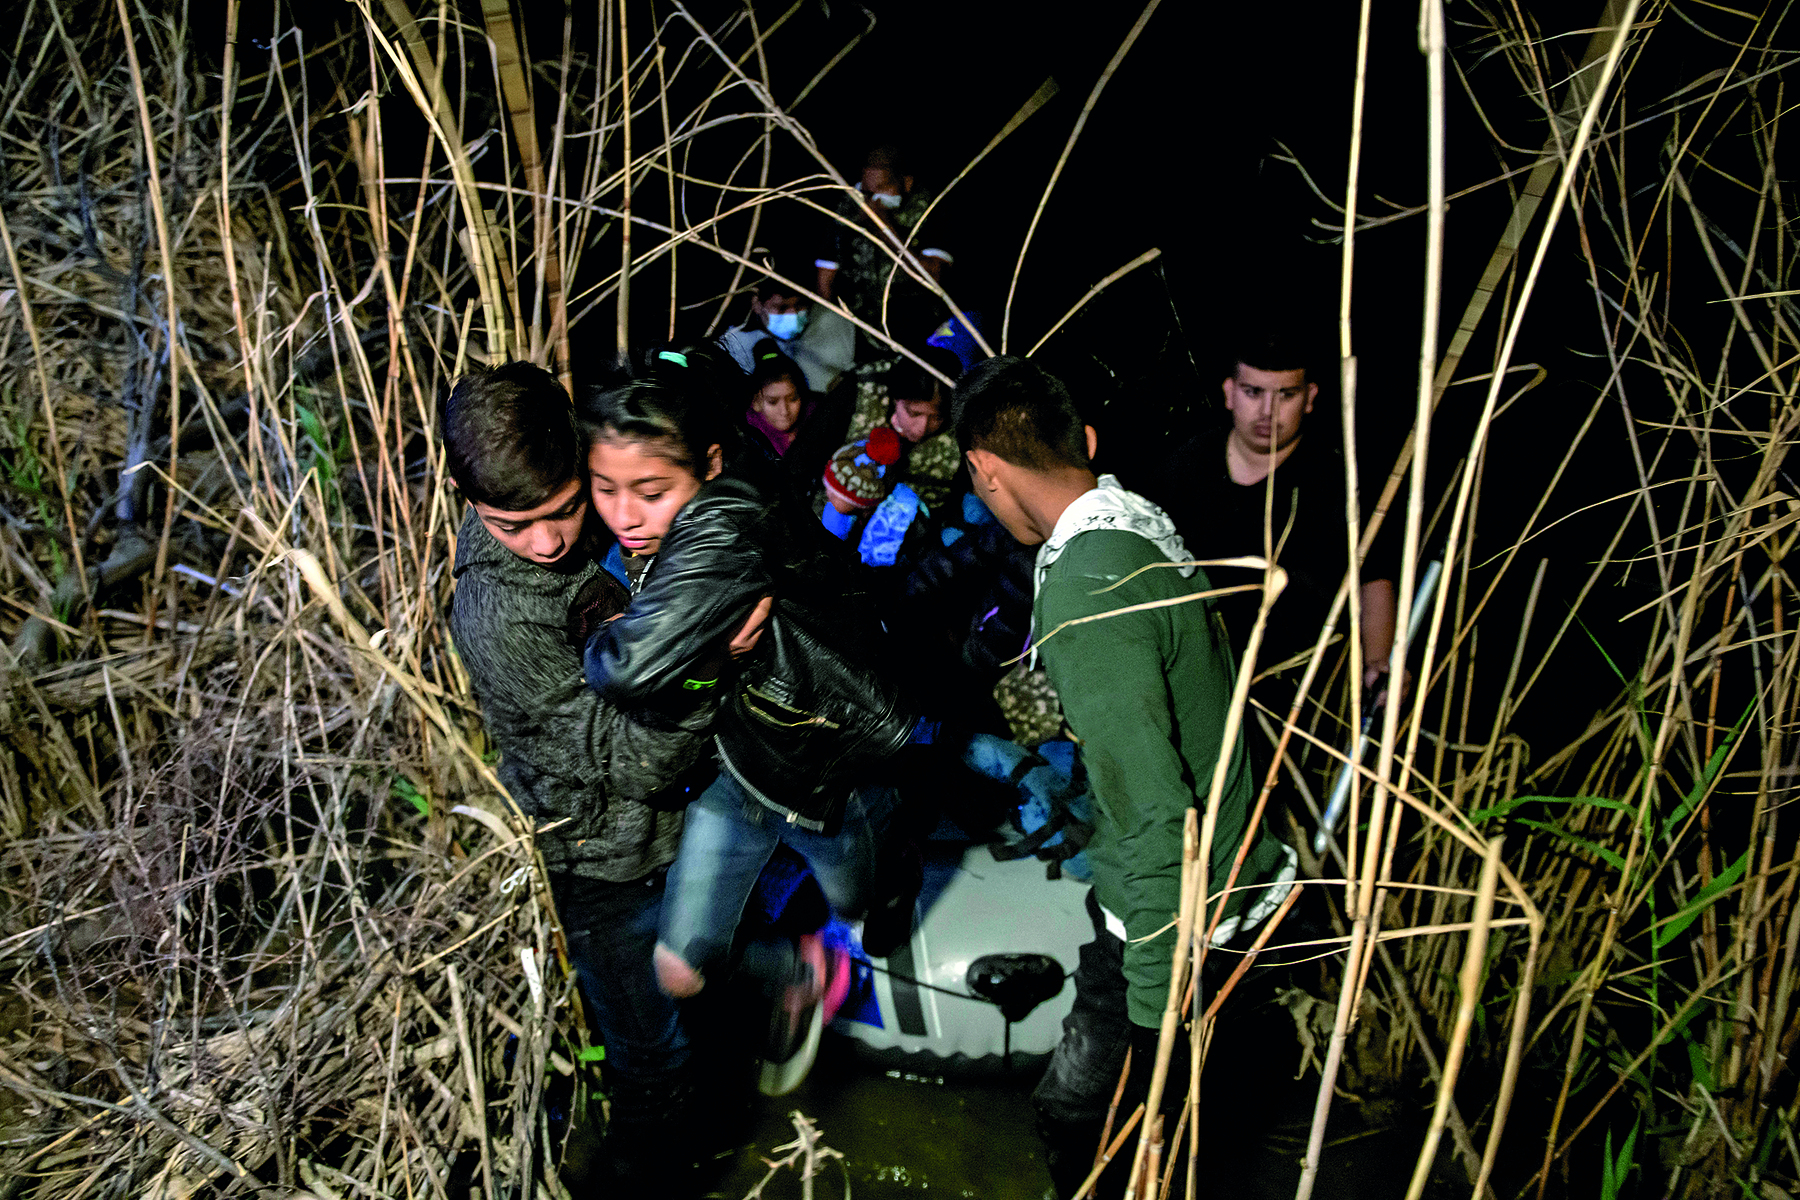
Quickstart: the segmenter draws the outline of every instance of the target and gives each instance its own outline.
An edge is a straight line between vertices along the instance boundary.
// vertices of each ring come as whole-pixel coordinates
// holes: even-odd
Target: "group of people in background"
[[[1085,851],[1092,939],[1082,953],[1066,1032],[1034,1097],[1053,1177],[1065,1197],[1081,1184],[1127,1050],[1148,1062],[1168,994],[1185,820],[1225,765],[1209,876],[1218,888],[1249,841],[1233,890],[1210,898],[1221,946],[1264,920],[1292,886],[1296,853],[1250,818],[1260,774],[1246,740],[1223,737],[1249,615],[1205,592],[1256,578],[1209,573],[1198,561],[1264,553],[1268,514],[1292,581],[1275,614],[1266,664],[1309,647],[1347,565],[1342,472],[1328,431],[1308,431],[1319,388],[1305,348],[1277,329],[1248,334],[1222,364],[1220,429],[1199,429],[1141,481],[1099,472],[1106,439],[1062,381],[1028,359],[979,356],[974,313],[951,315],[936,290],[954,258],[910,234],[931,203],[894,149],[873,151],[810,284],[863,323],[811,301],[782,273],[758,281],[742,323],[696,344],[637,351],[571,398],[546,370],[512,361],[458,379],[441,412],[449,469],[469,509],[457,537],[451,629],[514,800],[531,820],[609,1080],[609,1180],[677,1196],[693,1182],[670,1173],[708,1143],[702,1113],[739,1080],[732,1048],[750,1020],[758,1086],[778,1095],[798,1084],[849,984],[852,947],[830,931],[856,921],[863,951],[878,956],[908,937],[920,878],[915,832],[937,821],[977,738],[1036,763],[1051,742],[1078,756],[1091,793]],[[1362,649],[1375,684],[1394,636],[1392,572],[1374,555],[1364,567]],[[902,334],[898,353],[866,327]]]

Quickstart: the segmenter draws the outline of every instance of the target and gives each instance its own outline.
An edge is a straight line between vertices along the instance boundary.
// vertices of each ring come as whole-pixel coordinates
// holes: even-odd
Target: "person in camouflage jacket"
[[[888,486],[905,481],[931,510],[943,508],[954,494],[962,461],[950,420],[949,388],[911,359],[896,357],[872,363],[857,372],[857,400],[847,431],[847,442],[862,439],[877,425],[888,424],[902,437],[904,456],[897,470],[889,473]],[[919,357],[954,381],[961,373],[960,362],[952,352],[938,347],[924,347]]]
[[[882,145],[869,153],[854,195],[844,193],[837,207],[826,249],[815,261],[819,293],[839,302],[864,321],[903,342],[920,340],[945,317],[943,301],[897,262],[902,254],[912,257],[918,269],[940,282],[953,257],[934,234],[922,240],[914,234],[936,194],[917,186],[898,148]],[[865,361],[878,352],[876,342],[858,328],[856,360]]]

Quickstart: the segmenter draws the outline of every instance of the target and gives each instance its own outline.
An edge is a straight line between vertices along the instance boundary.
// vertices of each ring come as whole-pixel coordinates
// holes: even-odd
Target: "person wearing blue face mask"
[[[725,331],[717,341],[748,374],[757,369],[756,344],[772,338],[779,352],[800,368],[806,390],[820,394],[831,391],[854,362],[854,328],[843,317],[827,308],[813,306],[811,300],[791,285],[769,276],[759,284],[746,321]]]
[[[838,205],[828,248],[816,260],[819,295],[841,302],[861,319],[906,343],[918,342],[943,319],[943,302],[904,268],[896,270],[896,257],[904,252],[916,260],[917,267],[941,285],[954,256],[931,235],[922,241],[911,236],[936,194],[918,186],[899,149],[881,145],[868,154],[854,195],[845,194]],[[888,352],[871,345],[868,336],[858,329],[858,362]]]
[[[790,312],[777,312],[765,314],[764,326],[772,337],[779,341],[796,341],[805,329],[810,313],[809,307]]]

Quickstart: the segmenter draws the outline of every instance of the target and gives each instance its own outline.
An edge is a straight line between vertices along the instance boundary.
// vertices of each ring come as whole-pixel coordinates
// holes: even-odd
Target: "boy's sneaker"
[[[828,945],[818,933],[800,936],[797,943],[798,961],[792,980],[783,988],[772,1009],[769,1035],[758,1085],[763,1095],[780,1096],[791,1092],[804,1080],[815,1060],[823,1028],[834,1017],[848,993],[852,964],[846,947],[836,944]]]

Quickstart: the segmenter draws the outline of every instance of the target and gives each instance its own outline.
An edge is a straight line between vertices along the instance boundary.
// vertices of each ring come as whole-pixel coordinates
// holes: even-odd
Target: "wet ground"
[[[1028,1099],[1035,1073],[1027,1071],[1010,1081],[979,1082],[878,1071],[856,1060],[846,1042],[830,1039],[806,1084],[786,1098],[759,1100],[750,1137],[713,1196],[740,1200],[769,1172],[765,1160],[796,1138],[790,1114],[798,1110],[818,1124],[823,1144],[843,1154],[815,1183],[816,1200],[912,1200],[922,1194],[995,1200],[1039,1200],[1052,1194]],[[1214,1043],[1221,1057],[1207,1069],[1213,1083],[1201,1132],[1200,1195],[1244,1200],[1287,1200],[1297,1184],[1318,1076],[1292,1080],[1297,1051],[1290,1028],[1254,1017],[1242,1023],[1236,1048]],[[1355,1104],[1340,1102],[1335,1108],[1330,1141],[1314,1195],[1329,1200],[1386,1200],[1404,1195],[1423,1129],[1414,1122],[1370,1128],[1360,1120]],[[760,1194],[768,1200],[796,1200],[803,1195],[797,1174],[781,1170]]]
[[[1004,1082],[969,1082],[875,1070],[855,1061],[846,1043],[834,1038],[822,1047],[820,1060],[805,1083],[790,1096],[759,1101],[752,1137],[716,1196],[742,1198],[768,1171],[763,1159],[783,1157],[774,1150],[796,1139],[790,1113],[801,1112],[818,1123],[823,1144],[844,1155],[843,1163],[828,1166],[814,1194],[821,1200],[843,1197],[846,1176],[853,1196],[865,1200],[933,1195],[1001,1200],[1041,1200],[1050,1190],[1029,1103],[1030,1077]],[[802,1195],[797,1174],[783,1170],[762,1194],[772,1200]]]

